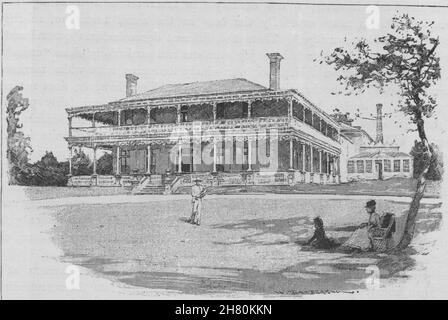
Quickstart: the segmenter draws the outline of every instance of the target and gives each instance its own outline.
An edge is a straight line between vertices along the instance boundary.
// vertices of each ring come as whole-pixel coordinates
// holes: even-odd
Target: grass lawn
[[[190,202],[184,198],[178,199],[173,195],[168,202],[161,197],[142,203],[89,204],[63,205],[52,208],[56,221],[53,231],[53,240],[64,252],[63,260],[90,268],[100,277],[104,277],[133,286],[164,290],[188,294],[229,294],[242,293],[290,295],[299,295],[305,293],[317,293],[327,290],[356,290],[365,288],[366,266],[376,265],[381,269],[381,278],[399,278],[402,271],[413,267],[416,250],[410,249],[398,256],[367,254],[350,255],[336,252],[306,250],[295,242],[309,237],[313,231],[312,218],[318,215],[323,218],[328,235],[342,241],[350,235],[353,226],[365,221],[364,200],[353,200],[305,199],[292,196],[273,195],[249,196],[217,196],[205,198],[202,226],[194,226],[184,222],[190,213]],[[440,205],[422,205],[416,232],[421,234],[438,229],[441,220]],[[408,203],[378,200],[378,211],[392,211],[399,217],[398,234],[402,225],[401,215],[408,207]]]
[[[32,186],[28,187],[24,187],[24,191],[27,197],[31,200],[53,199],[71,197],[96,196],[108,195],[129,194],[131,193],[131,191],[121,187],[57,187],[51,186],[47,187]]]
[[[222,187],[210,190],[210,193],[221,194],[234,194],[239,193],[243,190],[250,193],[259,193],[312,194],[332,194],[347,195],[398,196],[412,196],[415,190],[417,181],[415,179],[399,178],[394,178],[382,181],[376,180],[359,181],[337,184],[330,184],[326,185],[316,184],[297,184],[293,186],[246,186],[245,188],[237,187]],[[440,181],[427,181],[425,197],[440,197]],[[189,193],[190,188],[180,188],[177,193]]]

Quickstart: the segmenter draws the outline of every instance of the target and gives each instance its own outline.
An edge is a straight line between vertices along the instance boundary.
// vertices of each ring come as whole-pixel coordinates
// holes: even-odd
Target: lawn
[[[416,250],[410,249],[398,256],[367,254],[350,255],[337,252],[306,250],[295,242],[309,237],[313,231],[312,218],[318,215],[322,217],[329,235],[341,241],[349,236],[353,226],[365,221],[366,215],[363,209],[364,199],[337,200],[296,197],[292,195],[235,196],[210,196],[205,200],[203,222],[201,226],[190,225],[184,221],[189,216],[190,204],[188,198],[181,196],[170,196],[167,202],[163,196],[142,203],[87,204],[63,205],[52,208],[56,221],[53,231],[53,240],[64,253],[63,260],[90,268],[96,275],[133,286],[191,294],[229,294],[242,293],[270,295],[297,295],[327,291],[354,291],[365,288],[366,266],[378,265],[383,279],[400,278],[403,272],[413,267]],[[438,228],[441,220],[440,205],[422,205],[417,226],[417,233],[426,233]],[[402,225],[402,214],[408,208],[408,203],[378,200],[378,211],[393,211],[399,218],[398,234]]]
[[[291,186],[263,186],[227,187],[211,188],[209,193],[222,194],[236,194],[241,192],[256,193],[272,193],[295,194],[330,194],[347,195],[398,196],[412,196],[415,191],[417,182],[415,179],[401,178],[393,178],[386,180],[374,180],[356,181],[338,184],[330,184],[324,185],[312,183],[301,184],[301,183]],[[425,196],[433,198],[440,196],[440,181],[427,181]],[[179,189],[177,193],[189,193],[190,189],[185,187]]]

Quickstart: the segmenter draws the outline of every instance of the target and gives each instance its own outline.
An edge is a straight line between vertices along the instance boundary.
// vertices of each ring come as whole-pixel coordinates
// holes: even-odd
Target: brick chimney
[[[129,97],[134,95],[137,94],[137,80],[140,79],[136,76],[132,74],[126,74],[126,97]]]
[[[376,126],[376,139],[375,143],[378,144],[383,144],[383,135],[382,116],[382,106],[384,106],[380,103],[379,103],[377,104],[376,105],[377,109]]]
[[[268,58],[269,56],[270,62],[270,84],[269,88],[272,90],[280,90],[280,61],[284,58],[278,53],[267,53]]]

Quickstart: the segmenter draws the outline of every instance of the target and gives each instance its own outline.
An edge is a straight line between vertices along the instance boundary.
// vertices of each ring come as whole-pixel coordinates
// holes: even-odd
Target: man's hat
[[[197,178],[192,181],[194,182],[199,182],[203,181],[199,178]]]
[[[371,200],[366,203],[366,207],[371,207],[376,206],[376,202],[375,200]]]

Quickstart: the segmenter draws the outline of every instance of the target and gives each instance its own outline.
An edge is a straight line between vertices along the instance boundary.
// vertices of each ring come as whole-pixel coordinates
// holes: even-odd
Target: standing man
[[[201,180],[197,178],[194,181],[195,184],[193,185],[191,190],[192,202],[192,213],[189,222],[193,224],[200,225],[202,210],[202,200],[203,198],[206,194],[206,189],[200,184]]]

